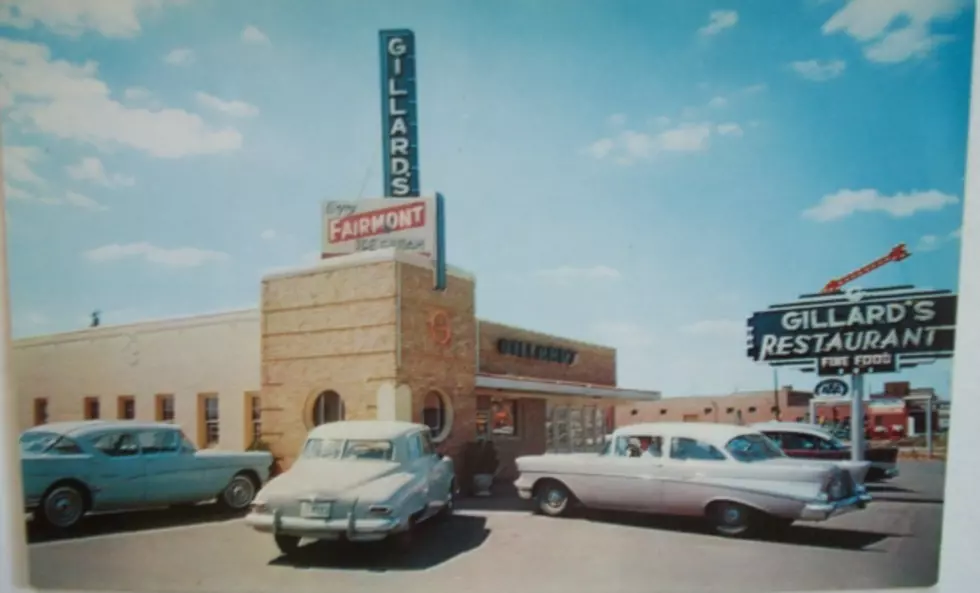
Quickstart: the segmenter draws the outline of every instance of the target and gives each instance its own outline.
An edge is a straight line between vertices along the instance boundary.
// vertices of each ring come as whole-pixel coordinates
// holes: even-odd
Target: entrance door
[[[331,422],[343,420],[345,415],[344,403],[340,395],[333,391],[324,391],[319,395],[315,401],[312,413],[314,427]]]

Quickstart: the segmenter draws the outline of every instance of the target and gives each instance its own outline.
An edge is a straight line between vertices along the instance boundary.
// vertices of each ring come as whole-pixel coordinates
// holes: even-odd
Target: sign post
[[[865,456],[866,443],[865,442],[864,419],[864,375],[860,373],[854,373],[851,379],[851,461],[863,461]]]

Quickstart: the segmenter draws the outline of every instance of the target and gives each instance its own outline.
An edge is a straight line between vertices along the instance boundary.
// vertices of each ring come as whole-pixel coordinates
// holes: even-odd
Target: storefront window
[[[422,422],[429,427],[434,438],[439,439],[443,434],[447,425],[447,412],[445,400],[439,392],[434,391],[430,391],[425,397],[422,413]]]
[[[506,436],[515,436],[518,434],[517,429],[517,400],[494,400],[491,405],[492,434]]]

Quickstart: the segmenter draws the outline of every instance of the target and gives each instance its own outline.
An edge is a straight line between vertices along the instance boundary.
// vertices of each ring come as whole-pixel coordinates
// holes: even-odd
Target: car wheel
[[[81,521],[87,510],[87,504],[84,492],[77,486],[70,484],[59,484],[46,493],[35,513],[35,518],[43,525],[66,530],[74,527]]]
[[[299,545],[301,540],[299,537],[286,535],[275,535],[274,539],[277,546],[281,553],[286,556],[290,556],[295,554],[299,548]]]
[[[538,511],[542,514],[554,517],[565,515],[568,513],[572,504],[572,496],[569,490],[562,484],[556,481],[550,481],[540,486],[537,490],[536,501]]]
[[[233,477],[233,478],[221,493],[218,498],[219,505],[227,510],[236,511],[244,510],[250,505],[254,498],[256,493],[256,483],[247,475],[243,474],[239,474]]]
[[[758,527],[758,515],[755,510],[740,504],[732,502],[718,502],[709,507],[709,517],[712,521],[716,532],[722,535],[730,537],[741,537],[749,535]]]
[[[439,511],[437,517],[441,520],[445,520],[450,518],[453,516],[455,509],[455,499],[456,489],[455,482],[452,482],[449,487],[449,491],[446,503]]]

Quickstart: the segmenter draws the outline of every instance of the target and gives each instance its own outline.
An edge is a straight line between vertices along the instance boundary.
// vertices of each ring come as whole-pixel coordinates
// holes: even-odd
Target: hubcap
[[[726,524],[731,525],[737,525],[741,523],[742,515],[741,511],[737,508],[733,507],[729,507],[724,510],[723,516],[723,520]]]
[[[254,492],[254,487],[249,479],[242,477],[234,479],[225,492],[225,499],[229,506],[236,509],[245,507],[251,502]]]
[[[560,490],[554,489],[550,489],[546,497],[547,504],[554,508],[560,507],[563,503],[565,498],[564,494]]]
[[[60,527],[67,527],[77,522],[81,517],[83,510],[83,501],[79,493],[73,489],[67,488],[59,488],[50,494],[45,505],[45,510],[48,520],[53,524]]]

